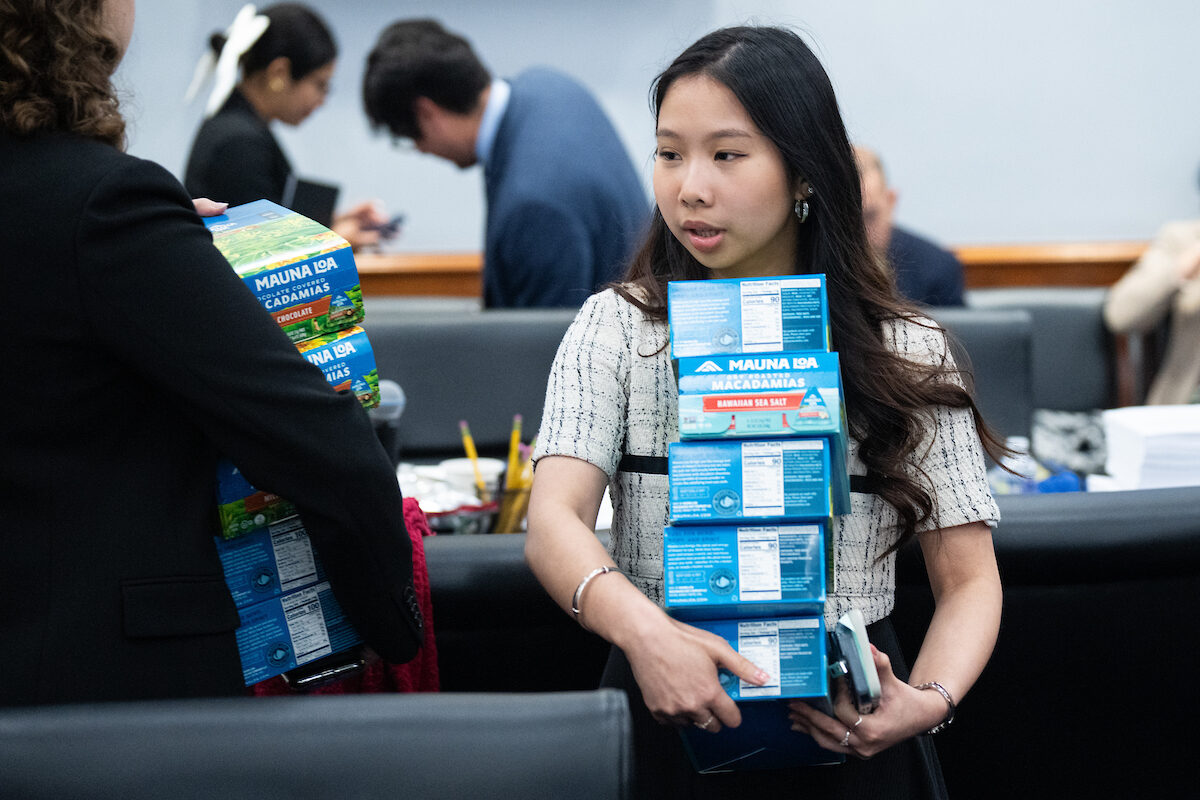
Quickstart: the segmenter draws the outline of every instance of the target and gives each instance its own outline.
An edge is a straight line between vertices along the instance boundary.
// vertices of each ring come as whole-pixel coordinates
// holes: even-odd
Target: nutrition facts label
[[[742,333],[744,352],[773,351],[782,349],[782,339],[783,335],[782,320],[781,283],[777,281],[758,280],[742,282],[741,289]]]
[[[742,681],[739,686],[740,697],[744,698],[780,696],[787,685],[790,692],[796,685],[805,685],[811,681],[813,670],[822,668],[815,645],[814,633],[819,630],[819,619],[803,617],[786,619],[749,621],[738,623],[738,652],[767,672],[771,679],[770,684],[758,686]]]
[[[778,600],[782,598],[782,585],[780,569],[780,540],[778,528],[749,527],[738,529],[737,537],[740,598],[743,602]]]
[[[780,442],[747,442],[742,445],[743,506],[745,516],[781,516],[784,512],[784,487],[783,448]]]
[[[777,696],[781,695],[780,644],[780,628],[783,620],[746,622],[738,624],[738,652],[770,675],[770,683],[760,686],[743,681],[738,688],[742,698]]]
[[[278,524],[271,527],[271,541],[280,583],[283,593],[315,582],[317,578],[316,564],[310,540],[297,516],[293,521]]]
[[[328,588],[328,583],[298,591],[282,598],[284,614],[297,664],[301,665],[332,652],[319,593],[320,588]]]

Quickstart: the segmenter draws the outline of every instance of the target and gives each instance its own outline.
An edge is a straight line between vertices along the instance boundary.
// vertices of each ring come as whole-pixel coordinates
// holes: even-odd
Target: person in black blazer
[[[337,393],[297,350],[215,248],[183,187],[164,168],[121,152],[125,129],[109,79],[130,39],[134,0],[66,0],[19,11],[0,3],[0,251],[0,270],[10,311],[0,389],[7,402],[0,418],[0,612],[0,706],[237,694],[244,691],[234,632],[239,623],[216,550],[215,470],[218,454],[228,455],[254,485],[294,500],[341,604],[368,644],[388,662],[411,660],[422,639],[423,625],[412,584],[413,564],[397,480],[364,411],[352,393]]]
[[[297,127],[325,102],[336,65],[337,48],[329,27],[313,10],[299,3],[281,3],[266,7],[256,14],[250,6],[242,10],[227,36],[217,32],[209,41],[214,57],[234,57],[241,68],[241,80],[232,86],[223,82],[223,71],[219,69],[207,116],[197,133],[185,168],[184,184],[191,196],[216,198],[236,206],[262,198],[291,207],[292,182],[296,180],[290,163],[269,127],[274,120]],[[380,228],[388,221],[376,203],[367,202],[329,219],[317,220],[332,227],[357,249],[380,242]]]

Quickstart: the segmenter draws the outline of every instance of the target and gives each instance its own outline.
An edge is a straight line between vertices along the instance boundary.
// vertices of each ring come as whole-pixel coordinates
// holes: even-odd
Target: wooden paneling
[[[1092,242],[1081,243],[967,245],[954,248],[965,269],[966,288],[1049,286],[1109,286],[1121,276],[1146,248],[1146,242]],[[480,297],[482,292],[482,255],[477,252],[360,254],[356,259],[365,296],[391,295]]]
[[[364,296],[380,296],[384,295],[482,297],[482,256],[476,252],[458,253],[433,253],[357,254],[355,259]]]
[[[1094,242],[1086,243],[975,245],[955,247],[954,251],[963,263],[966,288],[1053,286],[1110,286],[1138,259],[1146,247],[1146,242]]]

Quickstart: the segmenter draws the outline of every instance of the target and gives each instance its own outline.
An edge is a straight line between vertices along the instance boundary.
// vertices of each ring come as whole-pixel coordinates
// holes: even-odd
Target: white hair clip
[[[230,94],[237,82],[239,60],[255,44],[269,26],[269,18],[258,14],[254,5],[248,4],[240,9],[233,22],[225,33],[226,39],[218,60],[209,47],[197,64],[185,98],[189,103],[196,96],[210,75],[215,73],[215,81],[205,109],[205,118],[210,117],[218,111]]]

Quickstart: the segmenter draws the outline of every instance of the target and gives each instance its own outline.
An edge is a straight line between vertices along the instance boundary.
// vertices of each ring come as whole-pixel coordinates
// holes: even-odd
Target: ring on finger
[[[710,714],[704,722],[692,722],[698,728],[707,731],[710,725],[714,722],[715,718],[714,714]]]
[[[848,747],[850,738],[852,731],[849,729],[847,729],[844,736],[840,742],[841,746]]]

